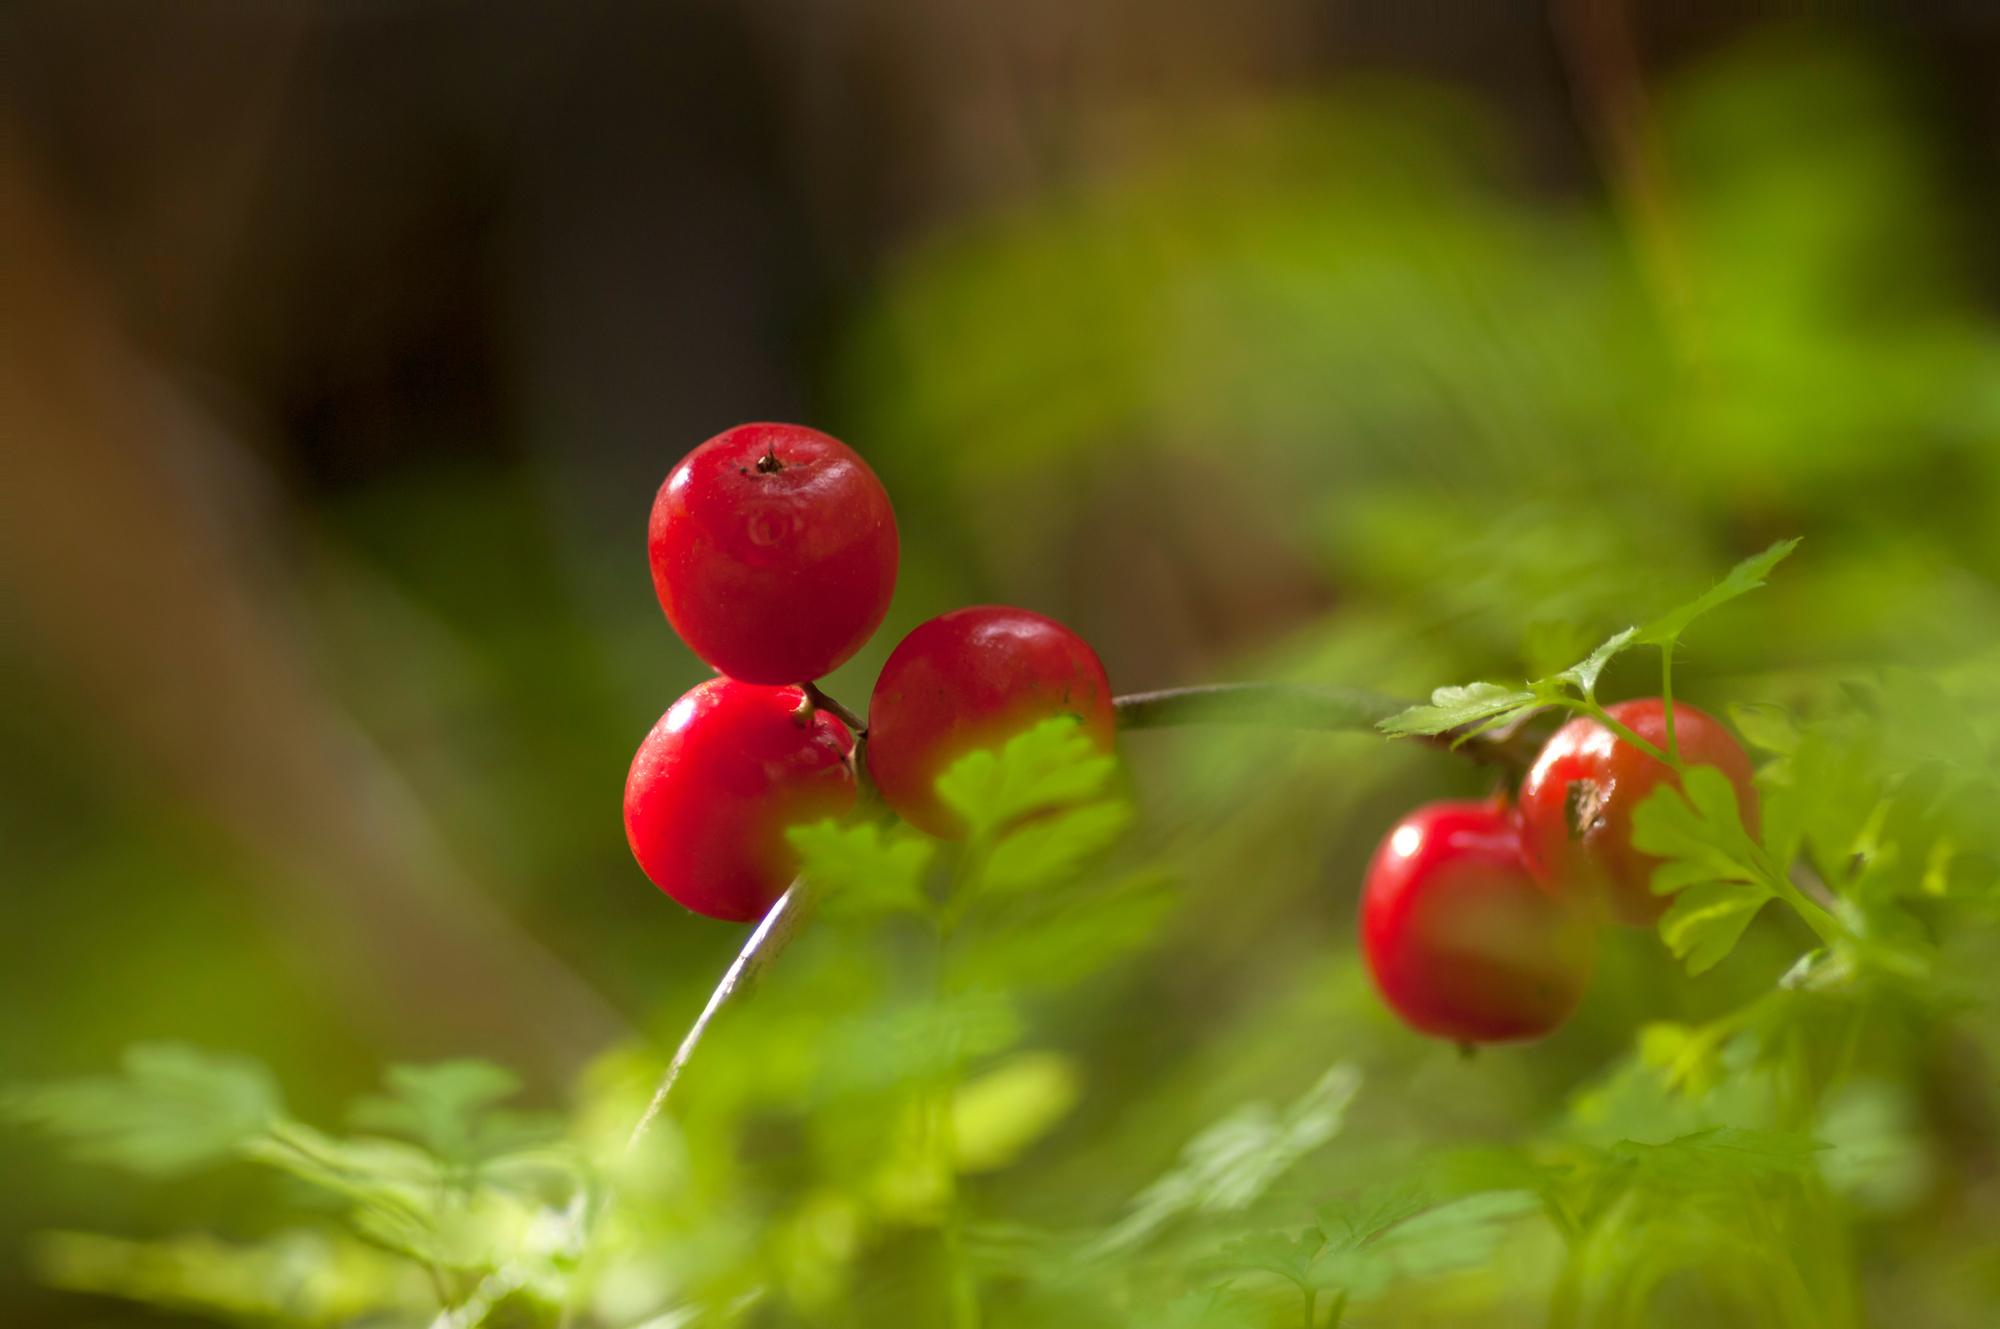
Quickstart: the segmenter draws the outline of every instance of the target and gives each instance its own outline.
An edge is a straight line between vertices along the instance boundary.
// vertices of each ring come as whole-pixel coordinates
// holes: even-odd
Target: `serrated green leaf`
[[[1216,1252],[1215,1263],[1226,1269],[1266,1272],[1286,1280],[1303,1289],[1310,1285],[1314,1259],[1320,1252],[1323,1242],[1318,1232],[1310,1230],[1302,1233],[1267,1232],[1251,1234],[1226,1243]]]
[[[1756,873],[1754,847],[1741,823],[1734,786],[1721,771],[1711,766],[1692,766],[1682,773],[1679,790],[1671,783],[1663,783],[1634,811],[1632,844],[1640,850],[1673,863],[1698,864],[1715,878],[1754,877]]]
[[[1741,823],[1733,784],[1714,767],[1696,766],[1684,772],[1681,791],[1664,783],[1633,813],[1632,845],[1663,860],[1650,883],[1655,894],[1678,894],[1659,924],[1659,934],[1672,953],[1686,962],[1690,974],[1706,971],[1727,956],[1756,912],[1775,895],[1757,867],[1756,849]]]
[[[1056,716],[1008,740],[999,750],[978,750],[958,760],[937,780],[937,792],[945,804],[965,820],[974,836],[988,835],[1028,814],[1096,799],[1104,792],[1116,768],[1116,758],[1101,751],[1073,716]]]
[[[1363,1242],[1327,1250],[1311,1264],[1309,1279],[1311,1286],[1343,1292],[1359,1300],[1378,1296],[1392,1281],[1434,1277],[1489,1262],[1513,1221],[1541,1209],[1541,1199],[1530,1190],[1483,1192],[1420,1211],[1383,1229]]]
[[[1430,703],[1413,706],[1380,722],[1379,729],[1393,737],[1437,735],[1463,727],[1503,721],[1541,704],[1544,700],[1533,691],[1487,682],[1441,687],[1433,691]]]
[[[1315,1213],[1316,1227],[1330,1248],[1349,1249],[1360,1246],[1390,1228],[1418,1214],[1434,1203],[1431,1196],[1415,1186],[1398,1186],[1368,1193],[1347,1202],[1323,1205]]]
[[[1659,934],[1673,955],[1684,960],[1690,975],[1703,973],[1728,956],[1757,912],[1775,896],[1762,884],[1712,881],[1684,888],[1658,924]]]
[[[921,886],[936,849],[935,842],[906,831],[869,823],[845,825],[830,819],[788,829],[786,837],[800,857],[800,870],[822,894],[822,907],[830,917],[864,917],[897,912],[924,912],[930,906]]]
[[[498,1110],[495,1105],[519,1092],[520,1081],[511,1071],[483,1061],[461,1060],[428,1065],[390,1067],[384,1077],[389,1094],[360,1098],[350,1111],[350,1122],[364,1130],[403,1136],[420,1143],[440,1157],[461,1164],[473,1164],[497,1154],[551,1138],[558,1133],[557,1124],[542,1116]]]
[[[1637,629],[1628,627],[1603,642],[1584,659],[1555,675],[1549,681],[1573,684],[1585,697],[1592,697],[1599,677],[1610,660],[1633,643]]]
[[[1018,893],[1062,884],[1087,860],[1111,846],[1132,822],[1132,807],[1121,801],[1107,800],[1044,816],[1014,829],[995,845],[978,877],[977,889],[990,893]]]
[[[176,1044],[144,1044],[126,1050],[119,1074],[61,1081],[15,1090],[3,1101],[6,1115],[68,1142],[79,1157],[144,1173],[166,1175],[217,1161],[247,1145],[282,1114],[279,1091],[266,1069],[250,1059],[213,1054]]]
[[[1240,1211],[1251,1203],[1299,1159],[1337,1134],[1362,1081],[1360,1071],[1342,1062],[1329,1069],[1308,1091],[1281,1113],[1267,1103],[1248,1104],[1203,1131],[1186,1146],[1176,1167],[1153,1183],[1134,1200],[1125,1218],[1102,1235],[1090,1250],[1101,1256],[1140,1245],[1168,1221],[1190,1212],[1218,1214]]]
[[[1710,589],[1695,599],[1666,613],[1638,629],[1635,642],[1647,644],[1665,644],[1674,642],[1693,621],[1724,604],[1763,585],[1769,572],[1796,548],[1800,541],[1794,538],[1777,542],[1761,553],[1741,561]]]

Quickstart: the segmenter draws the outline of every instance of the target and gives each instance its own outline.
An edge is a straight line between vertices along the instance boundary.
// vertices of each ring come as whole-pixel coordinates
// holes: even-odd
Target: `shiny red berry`
[[[814,681],[847,660],[867,642],[887,611],[897,572],[899,544],[894,515],[885,489],[864,461],[847,446],[822,432],[796,425],[759,423],[737,426],[702,443],[674,467],[656,496],[649,525],[649,555],[656,592],[669,621],[697,656],[731,678],[772,685]]]
[[[677,700],[643,741],[631,765],[625,788],[624,815],[628,841],[645,874],[672,898],[695,912],[724,920],[747,921],[760,917],[785,889],[796,869],[796,857],[782,835],[787,827],[846,813],[856,801],[849,731],[824,710],[800,716],[803,693],[796,687],[766,687],[718,677],[701,683]]]
[[[951,611],[919,625],[892,651],[875,685],[869,708],[868,767],[886,803],[912,825],[947,838],[963,834],[961,820],[936,797],[935,780],[956,761],[974,750],[994,747],[1054,715],[1075,715],[1085,734],[1107,752],[1114,746],[1112,692],[1101,660],[1081,637],[1058,622],[1031,611],[1001,606],[974,606]]]
[[[1651,926],[1670,902],[1650,892],[1650,878],[1659,861],[1632,847],[1632,814],[1663,782],[1679,789],[1679,778],[1667,765],[1620,738],[1594,718],[1583,716],[1570,720],[1547,741],[1519,791],[1519,813],[1531,866],[1547,881],[1598,894],[1612,918],[1634,926]],[[1759,807],[1749,758],[1733,736],[1713,717],[1683,702],[1674,703],[1678,754],[1685,765],[1711,765],[1721,770],[1734,786],[1743,823],[1755,836],[1759,826]],[[1621,702],[1604,708],[1610,716],[1662,751],[1667,749],[1664,703],[1658,697]]]
[[[1595,933],[1589,910],[1580,901],[1535,879],[1524,862],[1517,823],[1506,808],[1492,803],[1446,802],[1419,807],[1396,826],[1380,845],[1366,875],[1359,926],[1367,965],[1385,1001],[1403,1020],[1417,1031],[1466,1044],[1532,1039],[1551,1033],[1573,1012],[1585,990],[1594,961]]]

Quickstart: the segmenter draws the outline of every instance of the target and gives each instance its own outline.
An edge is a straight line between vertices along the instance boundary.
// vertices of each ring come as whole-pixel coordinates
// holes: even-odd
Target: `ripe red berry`
[[[936,795],[935,780],[959,758],[978,749],[991,748],[1055,715],[1077,716],[1085,734],[1107,752],[1114,746],[1114,719],[1110,686],[1100,658],[1080,636],[1056,621],[1030,611],[1002,606],[974,606],[951,611],[917,626],[891,653],[875,686],[869,706],[868,767],[886,803],[914,826],[936,835],[954,837],[965,832],[960,820]]]
[[[702,443],[674,467],[656,496],[649,525],[649,555],[656,591],[669,621],[696,655],[729,677],[762,684],[802,683],[816,680],[850,658],[877,629],[887,611],[896,576],[899,546],[894,516],[886,491],[866,463],[847,446],[822,432],[796,425],[761,423],[737,426]]]
[[[796,687],[766,687],[718,677],[701,683],[677,700],[643,741],[631,765],[625,788],[624,815],[628,841],[645,874],[672,898],[695,912],[724,920],[747,921],[760,917],[784,890],[796,869],[796,857],[782,835],[786,827],[846,813],[856,801],[856,787],[848,756],[853,744],[846,726],[825,711],[798,716],[804,693]]]
[[[1386,1001],[1404,1021],[1421,1032],[1467,1044],[1530,1039],[1549,1034],[1571,1014],[1582,996],[1593,964],[1595,935],[1588,910],[1572,897],[1534,879],[1523,858],[1517,823],[1506,808],[1492,803],[1448,802],[1429,804],[1411,813],[1385,837],[1368,870],[1361,905],[1361,938],[1370,973]]]
[[[1660,861],[1632,847],[1632,814],[1662,782],[1680,788],[1679,778],[1667,765],[1621,739],[1594,718],[1583,715],[1568,722],[1547,741],[1520,789],[1518,802],[1530,864],[1546,880],[1600,893],[1611,916],[1635,927],[1656,923],[1669,902],[1650,891],[1650,877]],[[1711,716],[1683,702],[1674,703],[1678,754],[1685,765],[1715,765],[1733,784],[1744,824],[1755,836],[1760,820],[1749,757],[1728,731]],[[1662,751],[1667,749],[1664,704],[1659,698],[1620,702],[1604,709],[1613,718]]]

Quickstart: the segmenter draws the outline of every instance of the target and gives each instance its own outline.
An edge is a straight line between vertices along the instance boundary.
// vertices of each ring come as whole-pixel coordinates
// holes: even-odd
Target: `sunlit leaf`
[[[800,869],[822,893],[822,908],[831,916],[856,918],[895,912],[922,912],[930,906],[921,886],[935,852],[936,842],[902,829],[893,830],[874,823],[843,825],[830,819],[789,829],[786,836],[800,857]]]
[[[1585,658],[1569,668],[1553,676],[1553,681],[1571,683],[1586,697],[1593,696],[1598,678],[1609,661],[1633,643],[1637,629],[1628,627],[1603,642]]]
[[[976,882],[980,890],[1001,893],[1021,892],[1060,884],[1085,862],[1110,846],[1130,825],[1133,813],[1129,804],[1113,800],[1094,803],[1037,818],[1011,831],[993,847]]]
[[[1392,737],[1435,735],[1469,726],[1503,721],[1544,703],[1535,692],[1488,682],[1480,682],[1467,685],[1440,687],[1433,692],[1429,703],[1413,706],[1382,721],[1379,728]]]
[[[1028,814],[1091,800],[1103,793],[1116,768],[1115,758],[1101,751],[1073,716],[1056,716],[1008,740],[1000,750],[978,750],[956,761],[937,781],[937,792],[947,806],[964,818],[975,836],[989,834]]]

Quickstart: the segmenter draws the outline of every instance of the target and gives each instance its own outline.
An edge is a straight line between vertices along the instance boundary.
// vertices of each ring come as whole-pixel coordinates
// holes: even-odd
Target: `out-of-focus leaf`
[[[1633,813],[1633,846],[1666,860],[1654,871],[1652,886],[1656,894],[1679,893],[1659,925],[1660,936],[1674,954],[1685,960],[1691,973],[1703,972],[1727,956],[1758,909],[1775,895],[1756,864],[1756,849],[1743,828],[1732,783],[1715,767],[1690,767],[1682,778],[1684,792],[1663,784]]]
[[[1113,800],[1093,803],[1037,818],[1003,836],[990,852],[979,875],[976,888],[994,893],[1016,893],[1059,885],[1069,878],[1081,865],[1110,846],[1132,822],[1132,808],[1125,802]]]
[[[1140,1245],[1170,1220],[1190,1212],[1225,1213],[1243,1209],[1305,1154],[1325,1143],[1339,1131],[1346,1111],[1361,1086],[1361,1073],[1344,1062],[1329,1069],[1307,1092],[1281,1113],[1269,1104],[1248,1104],[1205,1130],[1186,1146],[1176,1167],[1135,1198],[1127,1214],[1093,1245],[1099,1253],[1110,1253]]]
[[[1701,1131],[1655,1145],[1626,1139],[1613,1146],[1611,1156],[1636,1168],[1643,1180],[1653,1184],[1689,1188],[1713,1188],[1765,1176],[1802,1174],[1814,1167],[1815,1157],[1826,1147],[1806,1136],[1777,1131],[1727,1127]]]
[[[952,1098],[953,1141],[960,1172],[984,1172],[1004,1167],[1061,1121],[1073,1107],[1080,1093],[1078,1069],[1072,1059],[1053,1052],[1027,1052],[1011,1058],[961,1085]]]
[[[435,1292],[418,1268],[360,1240],[297,1230],[251,1244],[230,1243],[205,1235],[176,1236],[155,1241],[132,1241],[78,1233],[50,1233],[35,1240],[28,1254],[42,1281],[62,1289],[263,1324],[337,1325],[400,1313],[414,1320],[434,1305]]]
[[[176,1044],[145,1044],[127,1050],[120,1074],[61,1081],[16,1089],[3,1100],[7,1115],[66,1141],[80,1157],[149,1174],[171,1174],[221,1160],[245,1147],[279,1118],[282,1109],[279,1091],[266,1069],[252,1060],[209,1053]]]
[[[1100,751],[1074,716],[1056,716],[1008,740],[1001,749],[976,751],[958,760],[938,778],[937,791],[945,804],[964,818],[975,836],[988,835],[1028,814],[1091,800],[1102,794],[1116,768],[1115,758]]]
[[[1737,730],[1753,746],[1774,754],[1787,755],[1797,751],[1801,737],[1797,722],[1783,707],[1767,703],[1736,703],[1729,707],[1730,717]]]
[[[462,1164],[473,1164],[487,1157],[556,1136],[558,1124],[539,1117],[497,1110],[495,1105],[519,1092],[520,1080],[510,1071],[483,1061],[461,1060],[429,1065],[394,1066],[384,1075],[389,1094],[362,1098],[350,1109],[350,1121],[360,1129],[403,1136],[419,1143],[443,1159]]]
[[[855,918],[894,912],[922,912],[930,907],[921,885],[935,852],[935,842],[907,831],[889,829],[874,823],[843,825],[831,819],[789,829],[786,836],[800,857],[801,871],[823,892],[822,907],[830,916]]]
[[[1703,973],[1728,956],[1757,912],[1774,896],[1770,890],[1759,883],[1733,882],[1705,882],[1682,889],[1658,924],[1659,934],[1673,955],[1684,960],[1690,975]]]

